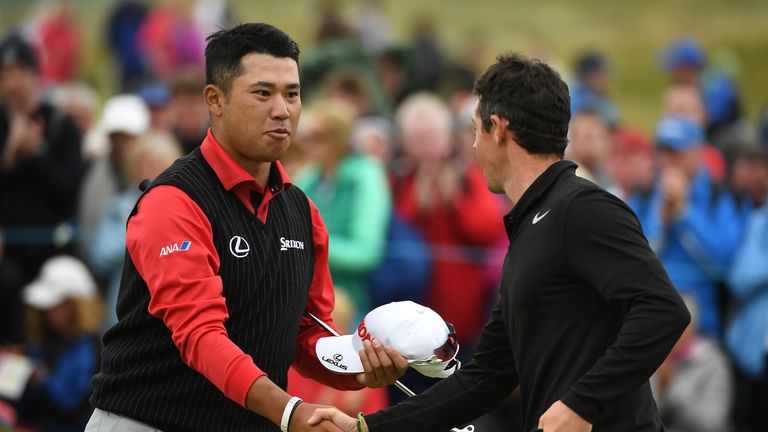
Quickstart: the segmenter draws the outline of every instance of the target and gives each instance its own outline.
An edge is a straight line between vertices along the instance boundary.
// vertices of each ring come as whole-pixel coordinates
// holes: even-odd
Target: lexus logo
[[[335,354],[333,357],[334,360],[338,362],[341,362],[343,360],[343,356],[340,354]]]
[[[238,258],[244,258],[249,254],[250,250],[248,242],[244,238],[240,236],[233,236],[230,241],[229,244],[230,251],[232,255]]]

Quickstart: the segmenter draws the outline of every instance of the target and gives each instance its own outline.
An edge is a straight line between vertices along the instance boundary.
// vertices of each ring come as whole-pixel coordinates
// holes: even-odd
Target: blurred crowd
[[[226,0],[116,1],[105,22],[109,52],[119,88],[106,98],[77,76],[83,48],[81,23],[72,7],[54,2],[44,12],[4,33],[0,47],[0,428],[36,431],[81,431],[89,415],[90,378],[99,367],[100,334],[117,320],[115,309],[125,251],[125,224],[140,193],[138,186],[202,143],[210,121],[203,97],[205,35],[236,20]],[[304,111],[296,137],[282,162],[293,181],[318,205],[330,233],[329,261],[337,292],[336,320],[342,328],[353,329],[368,310],[390,301],[413,300],[431,307],[456,326],[461,346],[460,357],[468,360],[497,293],[497,282],[508,241],[501,220],[512,204],[488,191],[472,151],[473,81],[484,68],[480,43],[457,60],[446,54],[429,19],[416,19],[412,39],[397,42],[377,0],[360,2],[353,21],[332,3],[326,3],[318,18],[313,44],[304,46],[300,63]],[[569,62],[546,58],[570,81],[572,118],[566,157],[579,163],[579,173],[622,198],[636,213],[649,242],[689,306],[695,319],[651,381],[668,431],[768,431],[768,145],[768,111],[752,120],[743,112],[737,80],[727,68],[717,68],[698,41],[680,37],[653,59],[669,78],[658,96],[658,123],[650,134],[624,116],[612,98],[612,64],[604,54],[590,49]],[[401,398],[382,389],[345,393],[323,388],[292,372],[289,391],[319,403],[334,404],[351,413],[375,410]],[[504,406],[475,424],[481,430],[520,430],[514,394]],[[420,390],[433,383],[409,373],[405,382]]]

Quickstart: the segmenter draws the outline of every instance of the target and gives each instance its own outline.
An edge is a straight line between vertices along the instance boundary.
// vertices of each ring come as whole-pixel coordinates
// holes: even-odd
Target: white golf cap
[[[137,95],[131,94],[120,94],[109,99],[105,104],[102,113],[101,128],[106,135],[114,133],[124,133],[137,136],[148,131],[150,124],[150,113],[147,105],[142,98]]]
[[[24,302],[36,309],[47,310],[71,298],[92,298],[96,296],[96,284],[85,265],[79,260],[73,257],[65,255],[60,255],[51,258],[45,262],[41,269],[38,277],[24,288],[23,294]]]
[[[460,364],[455,359],[459,346],[452,326],[444,321],[436,312],[429,308],[410,301],[400,301],[379,306],[367,314],[354,334],[350,335],[320,338],[316,345],[316,354],[322,365],[336,374],[356,374],[364,371],[358,352],[363,349],[363,340],[377,339],[384,345],[391,346],[408,360],[409,365],[424,375],[437,378],[443,378],[451,375]]]

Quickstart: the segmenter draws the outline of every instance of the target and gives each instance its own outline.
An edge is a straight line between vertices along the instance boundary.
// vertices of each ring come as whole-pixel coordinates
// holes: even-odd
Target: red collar
[[[230,156],[216,140],[209,127],[206,137],[201,145],[201,151],[205,159],[214,171],[224,187],[228,190],[232,190],[237,185],[245,183],[248,188],[257,192],[263,193],[262,187],[258,185],[252,176]],[[273,193],[289,187],[293,184],[279,161],[275,161],[272,165],[268,181],[268,185],[270,189],[274,189]]]

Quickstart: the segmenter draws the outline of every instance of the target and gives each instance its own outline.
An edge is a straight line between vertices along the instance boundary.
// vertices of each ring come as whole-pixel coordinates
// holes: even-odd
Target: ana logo
[[[160,253],[160,257],[168,255],[175,252],[183,252],[189,250],[191,245],[191,241],[184,241],[180,244],[176,243],[166,246],[162,247]]]
[[[348,368],[347,366],[341,363],[339,363],[343,360],[343,356],[340,354],[335,354],[331,360],[331,358],[327,358],[323,356],[321,357],[323,361],[333,365],[338,368],[342,370],[347,370]]]
[[[239,236],[233,236],[230,241],[229,244],[230,251],[232,255],[238,258],[243,258],[247,256],[250,252],[250,248],[248,243],[243,237]]]
[[[283,237],[280,238],[281,247],[280,251],[285,251],[289,249],[297,249],[304,250],[304,242],[295,240],[290,240],[286,239]]]

